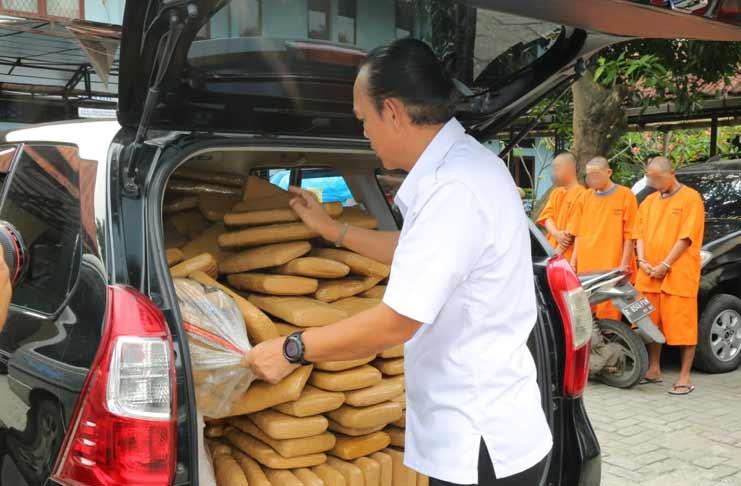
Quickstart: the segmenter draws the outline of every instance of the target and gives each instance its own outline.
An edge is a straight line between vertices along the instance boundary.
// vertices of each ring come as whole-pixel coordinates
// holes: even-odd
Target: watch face
[[[292,359],[296,359],[299,353],[299,347],[296,341],[291,339],[286,342],[285,348],[285,352],[288,357]]]

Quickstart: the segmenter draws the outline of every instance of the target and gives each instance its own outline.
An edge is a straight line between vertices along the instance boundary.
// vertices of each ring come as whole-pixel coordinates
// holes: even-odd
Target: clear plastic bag
[[[215,418],[228,416],[234,401],[248,389],[255,377],[250,369],[243,366],[242,359],[245,353],[251,349],[243,318],[236,304],[227,294],[218,289],[204,286],[193,280],[177,278],[174,283],[189,345],[194,379],[196,386],[196,399],[199,412],[208,417]]]

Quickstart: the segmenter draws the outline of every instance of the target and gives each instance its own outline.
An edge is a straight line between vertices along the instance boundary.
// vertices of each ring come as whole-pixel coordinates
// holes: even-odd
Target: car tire
[[[720,294],[712,297],[701,313],[698,325],[698,342],[695,366],[698,370],[710,373],[721,373],[733,371],[741,365],[741,299],[732,295]]]

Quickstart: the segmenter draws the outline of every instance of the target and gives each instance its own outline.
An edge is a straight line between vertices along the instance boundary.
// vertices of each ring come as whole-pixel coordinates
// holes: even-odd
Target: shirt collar
[[[398,190],[395,197],[395,201],[404,216],[408,208],[412,207],[416,198],[418,185],[421,178],[425,175],[433,171],[440,166],[446,155],[455,142],[462,139],[466,135],[464,127],[455,118],[451,118],[437,133],[414,164]]]

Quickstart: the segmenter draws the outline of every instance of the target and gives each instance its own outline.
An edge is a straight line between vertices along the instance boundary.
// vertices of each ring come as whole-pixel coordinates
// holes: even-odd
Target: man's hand
[[[567,248],[572,244],[574,240],[574,236],[564,231],[558,231],[553,235],[560,247]]]
[[[341,224],[331,218],[324,209],[322,205],[315,194],[310,191],[305,190],[295,186],[290,186],[289,191],[296,195],[289,203],[291,207],[308,227],[318,233],[324,238],[331,241],[336,238],[341,228]]]
[[[274,384],[280,381],[294,370],[300,365],[289,363],[283,355],[283,344],[286,337],[280,337],[263,342],[259,344],[245,354],[242,360],[243,366],[248,367],[254,372],[257,378],[268,382]]]
[[[654,267],[653,266],[653,270],[650,276],[654,279],[660,280],[664,279],[668,272],[668,268],[664,265],[660,264]]]
[[[7,319],[8,311],[12,296],[12,286],[10,280],[9,270],[3,257],[0,255],[0,333],[3,329]]]
[[[654,267],[646,262],[640,262],[639,265],[639,269],[646,273],[647,275],[652,276],[654,269]]]

